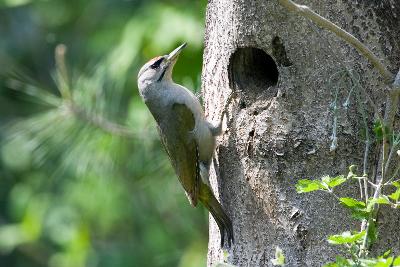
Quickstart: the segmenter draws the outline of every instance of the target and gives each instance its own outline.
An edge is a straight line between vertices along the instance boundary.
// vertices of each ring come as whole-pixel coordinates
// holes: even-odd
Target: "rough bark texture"
[[[237,91],[236,102],[231,105],[227,125],[228,129],[219,140],[217,158],[219,165],[220,179],[212,178],[212,184],[233,222],[236,243],[228,251],[227,261],[238,266],[270,266],[276,246],[281,247],[286,255],[288,266],[320,266],[333,258],[338,253],[337,248],[328,244],[326,239],[328,235],[359,228],[359,223],[349,219],[349,213],[329,195],[320,192],[298,195],[295,190],[296,181],[305,178],[319,178],[324,175],[346,174],[349,164],[362,164],[364,149],[364,144],[360,136],[362,129],[362,120],[353,95],[348,109],[340,108],[338,115],[338,147],[335,152],[330,152],[333,117],[331,105],[334,99],[334,90],[327,84],[333,73],[346,66],[357,70],[361,77],[361,83],[376,101],[379,108],[383,108],[385,87],[377,73],[355,50],[330,34],[315,28],[312,23],[297,15],[288,12],[274,0],[211,0],[207,9],[204,61],[202,78],[206,112],[210,118],[217,120],[226,99],[231,91]],[[377,54],[393,72],[400,67],[400,6],[395,0],[375,1],[334,0],[320,1],[300,1],[355,35]],[[392,247],[395,253],[399,253],[400,239],[398,228],[400,224],[400,214],[391,212],[380,218],[382,243],[376,246],[380,251]],[[218,230],[215,223],[211,218],[208,262],[210,266],[223,261]],[[358,195],[358,187],[356,183],[349,187],[341,187],[336,191],[340,195]],[[338,105],[345,103],[349,89],[341,88]],[[375,159],[376,149],[372,148],[369,159],[371,167]]]

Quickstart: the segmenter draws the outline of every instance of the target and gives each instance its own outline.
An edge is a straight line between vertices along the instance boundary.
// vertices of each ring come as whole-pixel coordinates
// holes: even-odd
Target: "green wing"
[[[195,126],[195,119],[190,109],[185,105],[176,103],[171,106],[171,111],[165,119],[165,120],[159,123],[159,130],[162,142],[174,169],[181,183],[192,206],[196,206],[197,204],[200,184],[200,175],[198,163],[198,148],[192,132]]]

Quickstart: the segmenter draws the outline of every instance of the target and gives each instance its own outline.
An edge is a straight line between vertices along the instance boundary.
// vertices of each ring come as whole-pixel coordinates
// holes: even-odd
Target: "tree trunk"
[[[360,222],[350,219],[350,215],[331,195],[320,192],[305,194],[296,194],[295,185],[299,179],[318,179],[325,175],[346,175],[350,164],[356,164],[361,174],[365,145],[362,135],[363,125],[359,106],[365,106],[372,126],[373,109],[365,105],[365,98],[358,104],[355,97],[362,94],[355,89],[350,96],[350,104],[346,110],[343,106],[352,88],[335,81],[335,73],[346,67],[357,71],[362,85],[376,102],[379,109],[384,109],[385,87],[379,75],[357,51],[331,34],[317,28],[308,20],[288,11],[273,0],[211,0],[207,8],[204,60],[202,79],[205,108],[209,118],[217,120],[227,98],[231,91],[237,92],[235,100],[230,106],[227,124],[227,130],[219,140],[217,150],[217,160],[219,164],[219,178],[211,177],[213,188],[232,220],[235,236],[235,243],[228,251],[227,261],[238,266],[270,266],[277,245],[282,248],[286,257],[287,266],[319,266],[333,259],[339,253],[338,248],[329,244],[326,240],[327,236],[349,230],[359,230]],[[301,2],[353,34],[371,49],[393,72],[400,67],[400,7],[395,0],[377,1],[332,0],[322,1],[310,0]],[[375,248],[380,251],[391,248],[399,255],[400,237],[398,227],[400,220],[399,213],[392,210],[380,219],[380,243]],[[210,218],[209,266],[224,261],[218,229],[214,221]],[[359,197],[358,183],[354,182],[351,186],[339,187],[337,195]],[[337,87],[337,148],[331,150],[335,115],[332,108],[336,94]],[[368,173],[373,174],[379,149],[372,146],[368,158]]]

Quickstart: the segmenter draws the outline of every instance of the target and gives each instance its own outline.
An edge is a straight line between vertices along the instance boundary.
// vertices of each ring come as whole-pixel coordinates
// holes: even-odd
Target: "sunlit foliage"
[[[204,210],[190,207],[159,143],[153,120],[138,96],[136,85],[137,72],[144,62],[155,55],[167,53],[184,40],[190,44],[175,68],[175,80],[195,90],[199,88],[203,35],[203,22],[206,2],[184,0],[168,1],[55,0],[51,1],[3,0],[0,5],[0,126],[0,266],[54,266],[58,267],[105,266],[205,266],[207,238],[207,216]],[[57,46],[59,50],[57,62],[54,55]]]

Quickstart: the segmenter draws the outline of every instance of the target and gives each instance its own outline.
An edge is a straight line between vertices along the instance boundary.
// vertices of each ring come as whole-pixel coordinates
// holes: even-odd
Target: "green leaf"
[[[376,121],[374,124],[373,131],[377,140],[380,141],[383,139],[383,135],[384,131],[386,135],[388,138],[390,135],[390,130],[387,126],[383,126],[382,122],[380,121]],[[384,129],[385,131],[382,130]]]
[[[340,201],[342,205],[351,210],[352,216],[353,218],[358,219],[363,219],[368,218],[369,214],[369,210],[367,210],[365,203],[352,198],[348,198],[346,197],[344,198],[340,198]]]
[[[340,202],[347,207],[352,208],[354,207],[359,208],[363,208],[365,207],[365,203],[352,198],[344,197],[345,198],[340,198]]]
[[[377,204],[388,204],[388,205],[392,204],[388,197],[385,195],[383,195],[378,198],[370,198],[368,201],[367,210],[370,211],[372,210],[374,205]]]
[[[400,188],[400,182],[398,181],[394,181],[396,182],[392,182],[392,185],[398,188]]]
[[[345,182],[346,178],[345,179],[343,175],[335,177],[325,176],[321,178],[321,181],[315,180],[303,179],[298,181],[296,185],[296,189],[298,193],[305,193],[320,190],[328,190],[337,186]]]
[[[400,186],[395,192],[390,195],[389,194],[389,198],[394,199],[392,200],[398,201],[400,197]]]
[[[332,263],[329,263],[323,266],[324,267],[352,267],[354,264],[354,262],[348,259],[338,256],[336,258],[336,262]]]
[[[332,178],[330,182],[328,183],[329,187],[333,188],[337,186],[338,186],[346,181],[346,177],[345,179],[343,175],[342,175]]]
[[[386,251],[382,256],[382,258],[385,258],[389,257],[392,252],[392,250],[390,249]]]
[[[339,235],[333,235],[328,237],[328,242],[331,244],[339,245],[343,244],[354,243],[364,237],[366,233],[365,231],[359,232],[355,234],[352,234],[348,231],[346,231]]]
[[[378,258],[373,258],[363,259],[359,259],[359,260],[361,264],[360,266],[371,267],[388,267],[392,266],[393,258],[394,257],[390,257],[386,259],[380,257]]]
[[[379,204],[391,204],[391,203],[387,196],[385,195],[384,195],[380,196],[380,197],[376,199],[376,203]]]
[[[314,180],[302,179],[301,181],[300,179],[296,185],[296,191],[299,193],[305,193],[320,190],[325,188],[321,183],[320,181]]]
[[[321,183],[324,187],[324,188],[328,189],[329,187],[332,188],[341,184],[347,180],[342,176],[343,175],[335,177],[325,176],[321,178],[322,183]]]
[[[380,122],[379,120],[374,123],[373,131],[375,135],[375,137],[379,140],[381,140],[383,135],[382,129],[382,125],[381,120]]]
[[[393,262],[393,267],[400,267],[400,256],[399,256],[395,258]]]
[[[285,264],[285,257],[283,253],[282,249],[280,249],[277,245],[275,253],[275,258],[270,260],[274,266],[284,266]]]
[[[332,178],[329,176],[323,176],[321,179],[322,183],[325,183],[326,185],[330,182]]]

